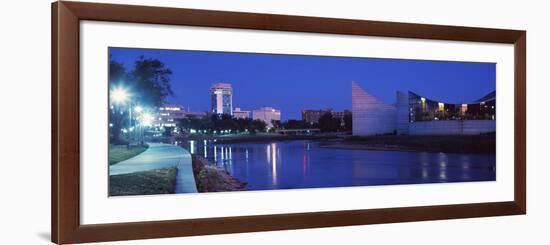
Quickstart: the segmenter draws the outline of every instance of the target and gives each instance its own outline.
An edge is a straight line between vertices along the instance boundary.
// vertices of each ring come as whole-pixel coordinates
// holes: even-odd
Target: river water
[[[209,141],[189,141],[189,149],[191,153],[200,155],[214,162],[219,166],[224,168],[233,176],[240,180],[248,183],[247,188],[253,190],[288,189],[303,188],[361,186],[406,184],[481,181],[494,181],[496,176],[496,158],[494,154],[462,154],[386,151],[324,148],[319,146],[319,142],[299,140],[264,143],[244,143],[220,144]]]

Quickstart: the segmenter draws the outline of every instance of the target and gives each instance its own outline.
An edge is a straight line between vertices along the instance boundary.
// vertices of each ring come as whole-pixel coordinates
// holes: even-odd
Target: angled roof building
[[[393,105],[387,104],[366,92],[354,81],[352,81],[352,126],[353,135],[366,135],[385,134],[392,133],[396,130],[395,126],[396,122],[396,107]]]

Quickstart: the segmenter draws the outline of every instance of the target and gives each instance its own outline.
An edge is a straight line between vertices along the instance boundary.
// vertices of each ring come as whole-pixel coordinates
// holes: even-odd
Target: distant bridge
[[[316,128],[313,128],[309,129],[279,129],[275,131],[279,134],[288,135],[306,135],[320,132],[320,129]]]

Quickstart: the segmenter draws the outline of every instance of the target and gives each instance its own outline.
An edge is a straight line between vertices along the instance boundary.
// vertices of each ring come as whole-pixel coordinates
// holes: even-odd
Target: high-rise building
[[[253,120],[259,120],[264,121],[267,125],[268,129],[269,128],[273,127],[273,121],[280,121],[281,119],[281,111],[277,109],[275,109],[271,107],[262,107],[262,108],[254,110],[253,109],[252,117],[253,115]]]
[[[239,109],[237,106],[233,112],[233,118],[240,119],[248,119],[250,114],[250,111],[242,111],[240,107]]]
[[[233,115],[232,98],[232,93],[233,93],[231,84],[227,83],[216,83],[212,85],[210,90],[211,94],[211,112],[217,114],[224,114]]]

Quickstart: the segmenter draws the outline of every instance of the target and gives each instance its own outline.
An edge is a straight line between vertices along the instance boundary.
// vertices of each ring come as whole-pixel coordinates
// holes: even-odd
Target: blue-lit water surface
[[[206,158],[224,168],[233,176],[242,181],[247,183],[247,190],[260,190],[310,188],[385,185],[432,183],[482,181],[494,181],[496,177],[496,156],[492,154],[463,154],[387,151],[324,148],[319,146],[319,142],[313,141],[295,140],[264,143],[244,143],[220,144],[209,141],[190,141],[189,148],[192,154],[196,154]]]

